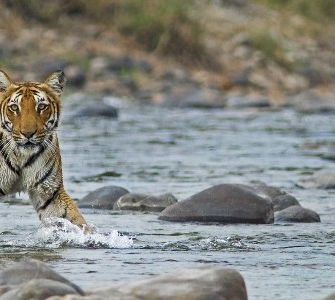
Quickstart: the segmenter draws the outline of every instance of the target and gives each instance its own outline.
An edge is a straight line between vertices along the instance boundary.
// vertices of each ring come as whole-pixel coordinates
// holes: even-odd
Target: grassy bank
[[[272,8],[277,9],[283,11],[295,13],[314,20],[320,22],[335,21],[335,5],[334,0],[255,0],[258,2],[269,6]]]

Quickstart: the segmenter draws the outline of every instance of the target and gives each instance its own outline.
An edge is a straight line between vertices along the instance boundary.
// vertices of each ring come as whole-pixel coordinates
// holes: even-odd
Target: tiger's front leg
[[[41,191],[35,190],[30,191],[29,194],[33,201],[34,206],[42,222],[48,218],[63,218],[68,220],[75,225],[83,229],[84,229],[85,233],[89,233],[90,230],[84,218],[81,214],[76,204],[71,198],[65,191],[63,186],[61,184],[61,187],[53,191],[53,193],[48,195],[48,193],[41,193]]]

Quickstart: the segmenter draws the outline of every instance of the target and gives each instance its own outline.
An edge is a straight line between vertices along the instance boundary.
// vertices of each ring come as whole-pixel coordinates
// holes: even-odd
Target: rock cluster
[[[193,195],[179,203],[175,196],[169,193],[156,196],[155,195],[132,193],[122,187],[116,186],[108,186],[100,188],[88,194],[78,202],[78,206],[82,208],[109,209],[128,211],[155,212],[160,212],[159,219],[161,220],[177,222],[208,222],[231,223],[270,224],[276,222],[320,222],[320,217],[316,212],[302,207],[297,199],[293,196],[279,189],[260,182],[256,182],[251,185],[239,184],[224,184],[216,185]]]
[[[153,276],[139,281],[116,284],[112,284],[108,287],[102,290],[88,291],[84,291],[51,269],[45,264],[39,261],[30,259],[19,262],[8,268],[0,271],[0,300],[25,300],[29,299],[40,300],[118,300],[124,299],[135,300],[155,299],[159,300],[186,299],[194,300],[203,299],[223,300],[228,299],[243,300],[247,300],[247,292],[244,280],[240,273],[232,269],[220,267],[209,266],[190,269],[177,270],[172,274]]]

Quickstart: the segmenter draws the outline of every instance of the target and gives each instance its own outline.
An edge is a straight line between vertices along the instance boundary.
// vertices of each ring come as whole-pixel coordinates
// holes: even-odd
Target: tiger
[[[57,71],[49,75],[44,82],[34,82],[30,81],[20,82],[13,81],[6,72],[0,70],[0,196],[21,192],[26,192],[42,224],[53,218],[63,218],[78,226],[85,232],[90,231],[87,223],[74,202],[64,189],[60,148],[56,131],[59,125],[61,106],[61,97],[66,81],[64,71]]]

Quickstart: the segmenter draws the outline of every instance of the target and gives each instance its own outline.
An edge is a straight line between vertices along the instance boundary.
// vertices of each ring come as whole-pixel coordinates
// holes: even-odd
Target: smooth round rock
[[[298,185],[304,188],[309,188],[330,189],[335,189],[335,171],[320,171],[318,172],[317,172],[311,176],[303,179],[298,183]]]
[[[107,104],[102,101],[97,101],[97,103],[90,103],[84,104],[80,107],[73,111],[70,115],[72,118],[93,117],[118,118],[118,109],[115,107],[111,105]]]
[[[124,195],[129,193],[129,191],[119,186],[106,186],[91,192],[88,194],[78,202],[78,207],[83,208],[106,209],[113,209],[113,207],[115,203],[118,199]]]
[[[58,296],[62,296],[70,294],[76,294],[76,290],[66,284],[60,282],[47,279],[34,279],[4,294],[0,298],[2,300],[29,300],[27,299],[42,300],[46,299],[49,297],[57,295]]]
[[[320,217],[315,211],[299,206],[291,206],[275,213],[275,222],[297,222],[306,223],[321,222]]]
[[[255,185],[251,186],[245,185],[238,185],[244,187],[255,193],[259,196],[263,198],[268,199],[272,201],[274,207],[274,211],[278,211],[286,208],[290,206],[299,205],[300,205],[299,201],[293,196],[275,187],[264,184],[266,183],[260,182],[256,182]]]
[[[274,206],[274,211],[280,211],[287,208],[291,206],[300,206],[300,204],[298,200],[294,197],[288,194],[284,194],[286,195],[281,195],[274,197],[272,201]]]
[[[116,201],[114,205],[114,210],[130,210],[141,211],[160,212],[172,204],[177,203],[177,199],[173,195],[169,193],[157,196],[142,194],[129,193],[123,196]]]
[[[269,223],[273,223],[274,216],[273,205],[270,200],[260,197],[250,189],[241,185],[227,184],[220,184],[212,187],[194,195],[183,201],[177,203],[168,207],[160,214],[159,219],[169,221],[181,222],[190,221],[210,222],[233,223],[250,223],[254,224]]]
[[[129,299],[133,300],[138,299],[173,300],[228,300],[247,300],[247,292],[244,280],[240,273],[232,269],[208,266],[198,268],[177,270],[171,274],[155,276],[150,278],[124,284],[113,286],[107,289],[93,292],[92,294],[99,295],[106,299],[120,300],[121,299]]]
[[[74,289],[78,294],[84,294],[81,288],[72,283],[68,280],[51,269],[44,263],[36,260],[31,259],[27,259],[14,264],[10,267],[0,271],[0,285],[19,285],[27,282],[31,280],[32,278],[37,279],[47,279],[58,282],[63,283],[69,286]]]

